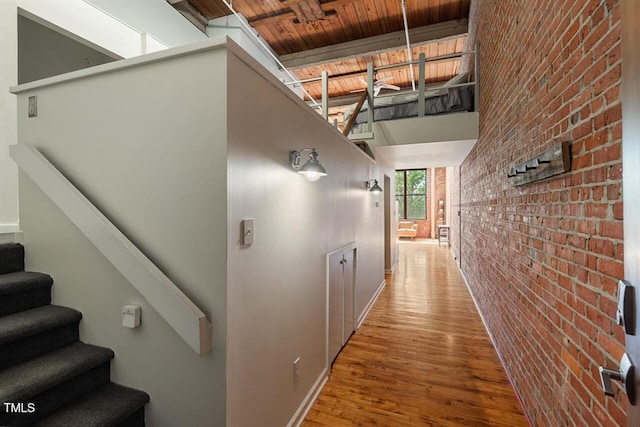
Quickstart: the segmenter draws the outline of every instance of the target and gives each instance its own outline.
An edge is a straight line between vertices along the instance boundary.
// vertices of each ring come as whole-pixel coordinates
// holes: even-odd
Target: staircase
[[[144,426],[144,405],[150,400],[147,393],[118,385],[110,381],[110,361],[115,355],[110,349],[89,345],[79,341],[79,323],[83,315],[75,310],[50,304],[53,279],[46,274],[24,271],[24,247],[19,244],[0,244],[0,426],[57,426],[72,427],[109,426],[132,427]]]

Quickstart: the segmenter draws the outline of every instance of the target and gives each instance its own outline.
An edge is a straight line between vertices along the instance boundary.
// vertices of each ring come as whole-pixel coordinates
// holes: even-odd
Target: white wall
[[[147,391],[152,396],[147,411],[148,426],[200,426],[225,425],[226,357],[226,79],[225,50],[217,49],[147,64],[28,90],[19,95],[19,111],[26,111],[27,96],[38,95],[39,115],[35,119],[19,114],[20,142],[34,144],[207,314],[214,327],[214,351],[200,357],[177,335],[131,286],[28,178],[20,176],[20,209],[28,269],[47,272],[54,277],[53,303],[78,308],[83,314],[80,334],[83,341],[112,348],[117,353],[111,367],[114,381]],[[142,327],[134,330],[121,327],[121,308],[128,303],[142,305]],[[139,60],[135,58],[92,68],[91,72],[123,67]],[[145,59],[161,58],[165,53],[157,53]]]
[[[358,253],[358,281],[356,291],[356,312],[359,317],[384,280],[384,207],[382,198],[366,190],[365,181],[374,178],[383,183],[383,170],[281,84],[256,73],[239,59],[231,57],[229,64],[230,97],[228,115],[229,130],[228,295],[229,335],[228,362],[228,426],[285,426],[325,368],[326,336],[326,254],[352,241],[356,242]],[[288,162],[288,152],[314,146],[329,175],[316,182],[308,182],[293,170]],[[254,243],[250,247],[241,246],[241,220],[252,217],[255,221]],[[298,381],[293,378],[293,361],[301,357],[301,373]]]
[[[17,11],[16,0],[2,0],[0,4],[0,51],[2,55],[0,62],[0,233],[18,231],[18,218],[17,168],[9,156],[8,146],[15,144],[17,139],[16,110],[15,96],[9,93],[9,87],[17,84]]]

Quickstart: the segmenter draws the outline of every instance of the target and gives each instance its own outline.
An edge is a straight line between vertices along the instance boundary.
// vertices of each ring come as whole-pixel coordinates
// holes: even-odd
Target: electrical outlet
[[[299,356],[293,363],[294,371],[294,378],[298,378],[300,374],[300,369],[301,360]]]

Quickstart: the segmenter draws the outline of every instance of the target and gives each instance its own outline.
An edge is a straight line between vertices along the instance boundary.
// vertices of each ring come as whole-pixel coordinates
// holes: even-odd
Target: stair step
[[[23,403],[33,403],[36,411],[30,414],[12,413],[6,413],[4,407],[0,407],[0,425],[10,425],[15,426],[30,425],[68,404],[109,382],[110,374],[110,360],[114,357],[114,353],[109,349],[77,342],[63,348],[0,371],[0,402]]]
[[[65,427],[72,426],[97,427],[118,426],[124,424],[132,426],[136,425],[144,426],[144,405],[150,401],[147,393],[112,383],[108,383],[80,400],[73,403],[48,417],[36,425],[40,427]],[[125,422],[137,416],[139,421],[141,409],[141,424],[137,423]]]
[[[4,244],[0,244],[0,274],[16,272],[24,270],[24,249],[23,245],[16,243],[8,243]]]
[[[78,326],[82,316],[81,312],[68,308],[52,305],[45,306],[0,317],[0,369],[6,368],[66,346],[79,340]]]
[[[20,271],[0,275],[0,316],[3,316],[49,304],[51,300],[50,290],[54,280],[49,275],[41,273]]]

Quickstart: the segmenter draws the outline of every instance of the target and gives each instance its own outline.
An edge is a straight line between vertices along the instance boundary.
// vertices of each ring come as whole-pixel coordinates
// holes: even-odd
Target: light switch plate
[[[37,109],[37,96],[29,96],[28,99],[28,117],[37,117],[38,114]]]
[[[243,219],[242,222],[242,245],[249,245],[253,244],[255,231],[254,230],[254,219]]]

